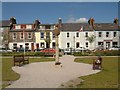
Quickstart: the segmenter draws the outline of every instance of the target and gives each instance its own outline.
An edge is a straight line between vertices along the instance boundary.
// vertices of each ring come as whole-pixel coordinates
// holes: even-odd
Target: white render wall
[[[79,37],[76,37],[76,34],[77,32],[75,31],[74,32],[66,31],[66,32],[65,31],[62,31],[60,32],[60,36],[59,36],[59,48],[64,49],[67,48],[67,42],[69,42],[70,43],[70,48],[76,48],[76,42],[79,42],[80,43],[80,47],[85,47],[86,48],[86,44],[85,43],[88,42],[88,49],[93,49],[94,48],[94,46],[95,45],[94,42],[91,44],[91,46],[90,45],[89,41],[86,40],[85,33],[88,32],[88,36],[92,35],[93,34],[94,35],[94,32],[93,31],[89,31],[89,32],[88,31],[84,31],[84,32],[79,32]],[[67,37],[67,33],[69,33],[69,37]],[[75,37],[75,40],[74,40],[74,37]],[[92,47],[91,47],[92,46]]]
[[[67,42],[71,43],[70,44],[70,48],[76,48],[76,42],[79,42],[80,46],[80,47],[84,47],[91,50],[96,48],[99,47],[98,44],[98,42],[103,42],[104,44],[104,48],[106,48],[106,41],[104,40],[113,40],[111,41],[110,42],[110,47],[112,47],[112,42],[118,42],[118,46],[120,46],[120,42],[119,44],[120,40],[119,38],[120,36],[120,32],[115,30],[116,31],[87,31],[79,32],[79,37],[76,37],[76,33],[78,32],[74,31],[61,31],[59,37],[59,48],[63,49],[67,48]],[[34,49],[36,49],[36,44],[39,43],[39,47],[40,47],[40,43],[42,42],[46,42],[44,40],[40,40],[40,32],[38,33],[39,32],[35,33],[36,38],[36,42],[26,42],[25,43],[29,43],[29,48],[31,51],[31,43],[34,43]],[[88,32],[88,36],[93,35],[97,36],[96,37],[94,42],[90,45],[89,41],[86,40],[85,33]],[[10,43],[9,44],[9,48],[12,49],[13,49],[13,43],[17,43],[17,47],[20,47],[20,45],[23,45],[24,48],[24,43],[24,42],[12,42]],[[51,35],[51,39],[50,48],[52,48],[52,42],[55,42],[55,39],[52,39],[52,33],[49,35]],[[113,37],[113,32],[117,32],[117,36],[115,37]],[[98,37],[98,33],[101,32],[102,32],[102,37]],[[110,34],[110,36],[108,37],[106,37],[106,32],[109,32]],[[86,42],[88,42],[88,47],[86,47]],[[67,37],[67,33],[69,33],[69,37]],[[75,36],[75,40],[74,38]]]
[[[120,37],[119,39],[120,35],[120,32],[115,30],[116,31],[95,31],[96,39],[96,41],[95,46],[98,47],[98,42],[103,42],[103,47],[106,48],[106,42],[107,41],[110,41],[110,46],[111,48],[112,46],[112,42],[118,42],[118,46],[120,46]],[[109,32],[110,34],[110,36],[108,37],[106,37],[106,32]],[[114,32],[117,32],[117,36],[115,38],[113,35]],[[102,37],[98,37],[99,34],[97,33],[102,32]],[[109,40],[113,40],[111,41]],[[105,41],[105,40],[106,40],[106,41]]]

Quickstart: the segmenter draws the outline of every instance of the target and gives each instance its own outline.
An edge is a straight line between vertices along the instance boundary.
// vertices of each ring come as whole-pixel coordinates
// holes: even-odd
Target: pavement
[[[61,66],[55,66],[55,62],[41,62],[33,63],[20,67],[16,66],[11,68],[16,72],[20,74],[20,79],[15,81],[9,86],[6,88],[57,88],[64,83],[74,79],[78,77],[92,74],[100,72],[100,70],[92,70],[92,65],[88,64],[74,62],[75,57],[73,56],[68,55],[64,55],[58,60],[60,60],[62,64],[62,68]]]

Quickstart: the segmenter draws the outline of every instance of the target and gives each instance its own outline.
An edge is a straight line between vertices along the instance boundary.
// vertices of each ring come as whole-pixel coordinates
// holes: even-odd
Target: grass
[[[102,67],[103,65],[103,70],[100,72],[99,73],[86,76],[79,77],[84,80],[85,80],[83,83],[78,85],[77,87],[80,88],[118,88],[118,57],[103,57],[103,62]],[[92,64],[93,59],[91,58],[77,58],[76,57],[75,62],[86,63]]]
[[[14,81],[19,79],[20,77],[20,75],[12,70],[13,62],[13,58],[3,58],[2,61],[2,81],[6,83],[3,83],[2,87],[4,88],[4,87],[8,86],[8,83],[5,81]],[[30,63],[37,62],[45,62],[54,61],[54,59],[52,58],[29,58]]]

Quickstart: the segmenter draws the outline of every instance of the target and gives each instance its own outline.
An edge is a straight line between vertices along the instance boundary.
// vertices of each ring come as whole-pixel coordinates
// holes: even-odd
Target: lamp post
[[[59,26],[58,24],[54,26],[56,27],[55,28],[54,32],[56,40],[56,48],[55,61],[55,65],[60,65],[61,63],[59,61],[59,37],[60,33]]]
[[[25,55],[25,28],[23,28],[23,36],[24,48],[24,57]]]

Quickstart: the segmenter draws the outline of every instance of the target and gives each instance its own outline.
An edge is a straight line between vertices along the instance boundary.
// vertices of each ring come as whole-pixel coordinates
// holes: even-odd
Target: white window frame
[[[110,37],[110,32],[106,32],[106,37]],[[107,33],[109,33],[107,34]],[[107,36],[108,35],[108,36]]]
[[[89,46],[89,43],[87,41],[85,44],[86,48],[90,47]]]
[[[24,34],[22,31],[20,34],[20,39],[24,39]],[[21,38],[22,34],[23,33],[23,38]]]
[[[28,39],[32,39],[32,33],[29,32],[27,33]],[[29,38],[29,36],[30,36],[30,37]]]
[[[67,33],[67,38],[69,38],[70,37],[70,33],[68,31]]]
[[[79,35],[79,32],[76,32],[76,36],[78,39]]]
[[[44,32],[40,32],[40,37],[40,39],[44,39],[45,37]],[[41,38],[42,34],[41,36],[41,33],[43,33],[43,38]]]
[[[85,32],[85,37],[89,37],[89,33],[87,32]]]
[[[16,39],[17,38],[17,34],[15,33],[13,33],[13,39]]]
[[[117,31],[116,34],[115,36],[115,32],[113,32],[113,37],[117,37]]]
[[[70,48],[70,43],[71,42],[67,42],[66,44],[67,46],[65,47],[69,48]],[[69,47],[68,47],[68,46],[69,46]]]
[[[102,32],[98,32],[98,37],[102,37]],[[101,34],[100,34],[101,33]],[[101,36],[100,36],[101,35]]]

